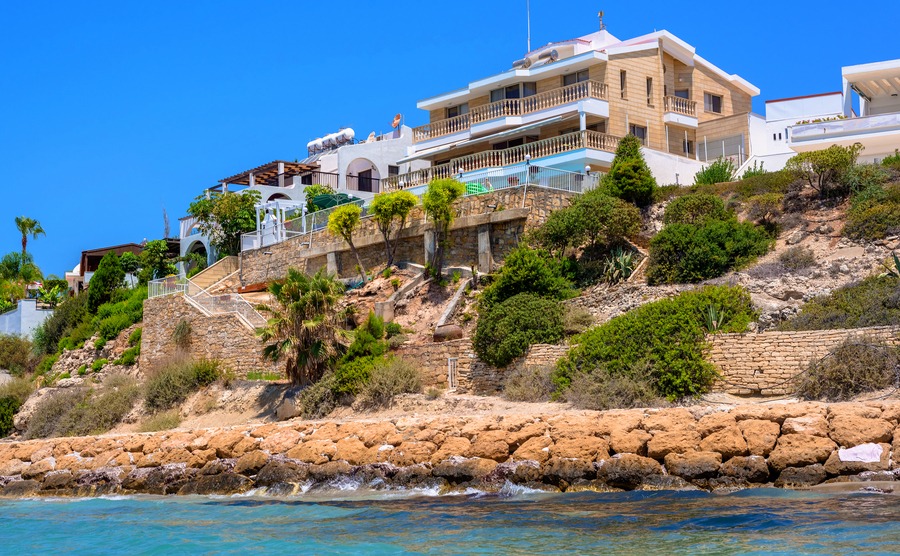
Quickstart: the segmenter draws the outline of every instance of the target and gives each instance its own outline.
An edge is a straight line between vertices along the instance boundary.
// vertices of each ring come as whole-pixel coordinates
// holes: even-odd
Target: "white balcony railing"
[[[467,130],[473,125],[504,117],[525,115],[590,98],[608,100],[608,86],[604,83],[593,81],[585,81],[519,99],[506,99],[472,108],[470,112],[456,117],[437,121],[414,128],[413,133],[413,142],[421,142]]]
[[[696,102],[688,99],[674,96],[666,96],[664,99],[664,110],[667,112],[672,112],[693,117],[696,117]]]
[[[790,137],[792,142],[814,141],[816,140],[884,132],[900,131],[900,112],[828,121],[791,126]]]
[[[619,142],[619,137],[592,131],[578,131],[502,150],[488,150],[454,159],[446,164],[395,176],[391,176],[382,180],[383,190],[388,191],[425,185],[434,179],[454,177],[461,171],[465,173],[487,168],[495,168],[524,163],[528,157],[533,160],[586,148],[610,152],[614,152]]]

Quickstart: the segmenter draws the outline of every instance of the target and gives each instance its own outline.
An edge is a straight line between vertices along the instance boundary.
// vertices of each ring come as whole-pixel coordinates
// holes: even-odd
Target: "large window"
[[[640,140],[642,144],[646,144],[647,134],[647,128],[643,126],[640,126],[632,124],[629,128],[629,132]]]
[[[587,69],[568,74],[562,76],[562,82],[563,86],[567,86],[582,82],[589,81],[589,72]]]
[[[709,93],[704,93],[704,110],[708,112],[718,113],[722,113],[722,96]]]
[[[456,117],[460,115],[468,113],[469,109],[468,107],[468,103],[464,103],[459,105],[450,107],[446,109],[446,118],[451,118]]]
[[[527,82],[509,86],[491,91],[490,96],[491,103],[506,99],[514,99],[528,97],[536,94],[536,83],[532,82]]]

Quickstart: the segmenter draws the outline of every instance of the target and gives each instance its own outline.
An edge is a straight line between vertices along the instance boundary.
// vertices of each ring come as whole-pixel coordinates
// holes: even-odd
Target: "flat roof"
[[[811,98],[821,97],[835,95],[842,95],[842,91],[838,91],[834,92],[830,92],[790,97],[769,100],[765,101],[766,104],[780,102],[799,100]]]

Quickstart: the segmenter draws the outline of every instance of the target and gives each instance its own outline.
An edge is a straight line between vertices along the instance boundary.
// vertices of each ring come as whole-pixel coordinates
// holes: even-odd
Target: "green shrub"
[[[298,405],[301,410],[301,417],[305,419],[320,419],[325,417],[333,411],[337,406],[337,400],[333,391],[334,375],[332,371],[327,371],[320,380],[309,386],[300,393]]]
[[[66,299],[56,307],[52,315],[45,320],[35,331],[33,336],[35,346],[38,352],[44,354],[51,354],[57,352],[60,348],[60,341],[82,322],[88,314],[87,307],[88,296],[86,292],[73,297]]]
[[[546,365],[540,366],[536,365],[514,369],[506,375],[503,390],[503,397],[508,400],[519,402],[544,402],[550,400],[555,389],[555,384],[552,377],[555,369],[554,365]]]
[[[772,242],[764,230],[749,223],[740,223],[734,218],[723,221],[710,221],[701,226],[682,224],[668,225],[651,240],[649,265],[647,270],[648,284],[672,283],[692,283],[720,276],[732,269],[742,267],[767,252]]]
[[[405,393],[418,393],[422,391],[421,376],[419,370],[415,365],[399,357],[392,357],[380,361],[371,372],[370,378],[360,394],[359,399],[361,407],[368,407],[385,408],[391,405],[395,396]]]
[[[39,438],[99,434],[109,430],[122,420],[132,409],[140,394],[140,389],[132,378],[121,375],[112,375],[106,379],[97,392],[84,388],[69,388],[53,393],[39,403],[29,421],[25,438]]]
[[[643,362],[634,365],[629,374],[611,374],[603,367],[599,367],[588,373],[579,373],[574,376],[569,386],[563,391],[562,396],[577,408],[592,410],[622,409],[653,406],[661,403],[651,365]]]
[[[371,310],[365,323],[354,331],[354,339],[341,360],[341,364],[353,361],[355,359],[367,357],[378,357],[386,353],[388,348],[387,344],[384,340],[385,332],[385,327],[383,319],[377,316]]]
[[[796,271],[811,267],[815,264],[815,256],[811,249],[801,246],[794,246],[779,254],[779,261],[787,270]]]
[[[10,434],[14,429],[13,423],[15,414],[18,410],[21,404],[17,399],[10,397],[0,397],[0,438],[4,438]]]
[[[77,373],[80,377],[81,376],[85,375],[87,372],[87,364],[83,364],[78,368]]]
[[[39,362],[34,353],[34,347],[31,341],[24,337],[2,334],[0,334],[0,369],[5,369],[15,376],[19,376],[32,373]]]
[[[403,333],[403,329],[401,325],[395,322],[390,322],[385,325],[386,337],[389,339]]]
[[[180,412],[176,409],[165,411],[153,415],[143,422],[139,428],[140,432],[155,432],[174,429],[178,427],[181,423],[181,417]]]
[[[590,312],[582,308],[569,305],[566,305],[565,309],[563,326],[565,336],[570,336],[582,333],[593,325],[594,319]]]
[[[734,192],[742,199],[747,199],[753,196],[772,193],[786,194],[795,179],[793,175],[783,170],[767,173],[747,177],[746,174],[742,180],[733,184],[729,184],[725,190],[727,192]]]
[[[731,213],[727,210],[723,201],[718,196],[711,194],[696,193],[676,198],[667,205],[664,214],[663,221],[665,225],[676,224],[683,224],[700,225],[710,220],[726,220],[732,217]]]
[[[54,354],[52,355],[45,355],[41,360],[38,365],[36,370],[36,374],[45,375],[51,371],[53,366],[59,358],[59,354]]]
[[[140,353],[140,346],[137,346],[126,349],[120,357],[113,362],[117,365],[131,366],[135,364]]]
[[[555,343],[563,338],[564,309],[558,301],[539,297],[530,293],[521,293],[493,306],[478,319],[473,340],[474,350],[481,360],[497,367],[503,367],[509,364],[512,360],[525,354],[529,346],[536,343]]]
[[[815,298],[806,303],[798,314],[780,325],[780,330],[812,330],[857,328],[875,326],[895,325],[900,324],[900,278],[893,276],[872,276],[858,283],[840,288],[825,296]]]
[[[893,155],[886,156],[881,162],[883,166],[896,168],[900,166],[900,150],[896,149]]]
[[[64,372],[55,377],[55,381],[71,378],[71,374],[68,372]]]
[[[844,175],[841,182],[852,192],[861,191],[868,188],[880,186],[886,183],[890,179],[890,174],[883,166],[872,164],[858,164],[849,168]]]
[[[747,169],[741,177],[742,181],[753,177],[764,175],[768,173],[764,168],[764,162],[754,161],[753,167],[748,167]]]
[[[129,336],[128,342],[130,346],[137,346],[141,342],[142,336],[142,329],[143,328],[139,327],[134,329],[132,333]]]
[[[23,405],[34,390],[34,386],[31,381],[20,377],[15,377],[4,384],[0,386],[0,398],[12,398],[16,400]]]
[[[712,305],[725,317],[719,328],[721,332],[742,332],[755,317],[749,295],[740,287],[714,286],[683,293],[673,298],[652,302],[591,329],[574,339],[575,345],[559,363],[554,377],[558,393],[563,393],[577,373],[590,373],[597,369],[602,369],[611,376],[635,376],[642,365],[649,365],[657,395],[673,399],[700,394],[708,389],[717,374],[714,368],[702,358],[706,332],[704,312]]]
[[[823,358],[810,364],[806,372],[797,377],[796,384],[798,397],[809,400],[822,400],[832,402],[847,401],[860,394],[884,389],[893,386],[899,386],[897,371],[900,366],[900,355],[896,346],[880,345],[868,338],[857,338],[847,340]]]
[[[720,157],[707,166],[705,166],[695,175],[694,180],[695,184],[702,185],[711,185],[719,183],[735,181],[736,168],[734,163],[731,159]]]
[[[96,316],[92,320],[92,325],[99,333],[100,339],[108,341],[116,338],[120,332],[133,324],[142,320],[143,316],[143,302],[147,295],[147,287],[141,287],[131,290],[118,290],[111,301],[98,308]]]
[[[821,198],[828,198],[839,197],[849,194],[851,190],[846,181],[849,171],[855,166],[858,155],[862,149],[862,145],[858,143],[853,146],[847,147],[832,145],[826,149],[799,153],[788,160],[785,166],[785,170],[817,192]]]
[[[108,360],[104,358],[96,360],[91,364],[91,369],[93,372],[97,372],[101,370],[108,362]]]
[[[847,237],[872,240],[879,239],[900,233],[900,184],[892,184],[887,186],[874,185],[858,191],[851,199],[851,206],[847,213],[847,220],[843,232]]]
[[[340,363],[334,371],[333,386],[333,393],[338,396],[345,394],[354,395],[360,392],[369,380],[373,369],[381,360],[381,356],[362,356]]]
[[[765,193],[748,197],[746,201],[747,212],[747,216],[750,220],[758,222],[764,225],[773,225],[781,215],[784,195],[780,193]]]
[[[201,360],[196,362],[190,361],[177,361],[164,366],[157,370],[151,375],[146,384],[145,400],[147,408],[153,412],[169,409],[182,402],[195,391],[218,380],[222,375],[219,363],[214,360]]]
[[[513,250],[507,257],[502,268],[494,280],[482,293],[480,300],[481,306],[485,309],[521,293],[530,293],[537,296],[555,299],[566,299],[576,295],[571,282],[563,276],[560,263],[543,252],[523,245]]]
[[[441,397],[443,393],[439,388],[435,387],[430,387],[425,391],[425,396],[427,400],[432,401],[437,399]]]

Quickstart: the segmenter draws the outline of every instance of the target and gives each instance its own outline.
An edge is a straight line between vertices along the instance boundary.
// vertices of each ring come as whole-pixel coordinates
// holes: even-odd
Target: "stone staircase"
[[[222,259],[190,278],[190,282],[200,290],[210,292],[219,291],[218,285],[228,279],[239,271],[239,260],[237,256],[230,256]]]

